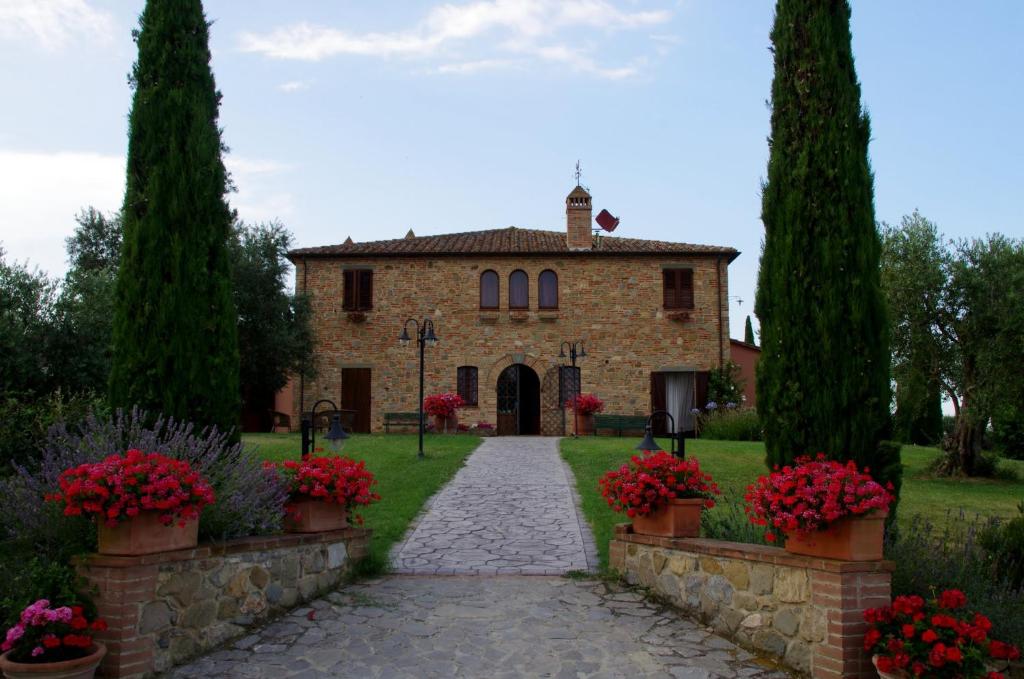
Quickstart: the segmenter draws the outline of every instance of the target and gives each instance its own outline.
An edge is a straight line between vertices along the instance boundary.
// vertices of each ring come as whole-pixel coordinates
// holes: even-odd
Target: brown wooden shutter
[[[676,271],[678,275],[677,281],[676,290],[678,308],[685,309],[694,309],[693,269],[680,269]]]
[[[695,407],[699,408],[703,410],[708,401],[709,371],[695,372]]]
[[[358,299],[358,306],[359,310],[371,310],[373,307],[373,270],[359,270]]]
[[[651,372],[651,411],[664,410],[666,407],[666,384],[665,373],[657,372]],[[651,420],[652,428],[655,435],[664,436],[668,430],[667,423],[667,418],[663,415],[658,415]]]
[[[457,390],[459,395],[468,406],[474,406],[478,405],[478,368],[471,366],[465,366],[457,368]]]
[[[343,270],[343,309],[349,311],[356,309],[356,272],[352,270]]]
[[[676,297],[675,293],[676,285],[675,271],[671,269],[663,269],[663,304],[664,308],[669,309],[675,308],[675,301]]]

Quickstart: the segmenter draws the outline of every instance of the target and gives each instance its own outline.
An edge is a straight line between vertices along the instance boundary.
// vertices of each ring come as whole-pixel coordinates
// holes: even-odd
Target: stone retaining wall
[[[793,555],[780,548],[702,539],[670,539],[632,534],[630,524],[618,525],[610,547],[610,566],[623,574],[630,583],[643,585],[747,648],[776,657],[789,667],[818,679],[871,678],[878,677],[861,644],[866,630],[862,611],[890,603],[891,561],[848,562]]]
[[[91,555],[78,559],[77,570],[88,581],[100,615],[108,621],[109,629],[96,637],[109,647],[99,676],[139,678],[165,670],[245,632],[247,628],[265,621],[268,617],[312,599],[337,585],[351,563],[366,555],[370,531],[348,528],[332,532],[249,538],[184,550],[134,557]]]

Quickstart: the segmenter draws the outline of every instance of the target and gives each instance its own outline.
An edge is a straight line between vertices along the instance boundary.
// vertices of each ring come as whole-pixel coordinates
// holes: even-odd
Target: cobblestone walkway
[[[452,481],[434,497],[428,509],[403,542],[396,546],[391,556],[395,573],[407,574],[552,575],[574,570],[591,570],[597,566],[596,551],[590,529],[578,511],[573,480],[558,451],[558,439],[535,437],[503,437],[485,439]]]
[[[400,679],[453,678],[492,679],[535,677],[606,679],[645,679],[786,678],[788,674],[771,669],[737,646],[615,584],[551,577],[390,577],[345,588],[294,612],[258,632],[169,674],[176,679],[316,678]]]

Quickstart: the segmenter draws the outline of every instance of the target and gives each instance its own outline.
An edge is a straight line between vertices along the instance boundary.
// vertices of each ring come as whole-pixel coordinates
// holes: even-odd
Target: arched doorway
[[[535,371],[525,364],[513,364],[504,369],[499,376],[497,383],[497,435],[536,435],[540,433],[540,380]]]

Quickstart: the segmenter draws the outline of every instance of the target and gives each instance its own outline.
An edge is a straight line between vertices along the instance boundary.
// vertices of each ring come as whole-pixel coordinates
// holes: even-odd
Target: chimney
[[[592,201],[591,196],[582,186],[577,185],[566,198],[567,232],[567,244],[570,250],[591,250],[593,245],[592,230]]]

